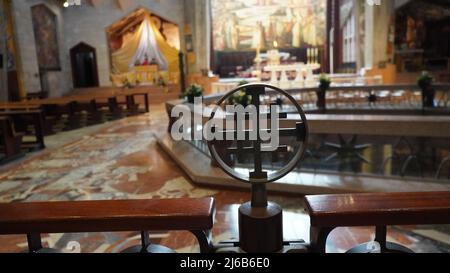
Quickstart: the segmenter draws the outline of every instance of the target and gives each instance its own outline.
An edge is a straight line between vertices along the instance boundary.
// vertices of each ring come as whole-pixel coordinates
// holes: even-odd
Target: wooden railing
[[[448,149],[447,141],[450,136],[450,109],[423,109],[419,106],[413,110],[391,109],[367,109],[359,111],[352,108],[338,111],[328,110],[325,115],[316,109],[308,110],[307,117],[310,134],[326,135],[338,143],[341,136],[350,140],[350,136],[357,136],[358,141],[375,146],[388,145],[394,149],[402,144],[416,143],[422,148],[427,140],[426,147],[431,148],[435,151]],[[368,174],[378,176],[394,176],[436,179],[448,179],[448,173],[446,169],[450,161],[437,154],[429,154],[425,148],[421,153],[416,149],[408,149],[409,153],[401,153],[405,158],[395,155],[388,155],[380,154],[383,162],[375,162],[366,163],[366,172],[363,167],[359,167],[351,173]],[[341,166],[339,160],[327,161],[331,153],[325,153],[321,150],[322,144],[310,145],[305,162],[309,164],[307,170],[315,173]],[[185,104],[192,109],[190,119],[200,121],[204,124],[209,121],[213,106],[224,94],[204,97],[205,107],[195,107],[191,104]],[[387,85],[382,86],[363,86],[364,92],[384,90],[405,90],[409,87],[411,92],[420,92],[418,87],[414,85]],[[291,128],[299,120],[299,116],[290,113],[288,107],[282,107],[282,111],[287,113],[287,119],[279,123],[281,128]],[[168,132],[171,133],[173,124],[177,121],[178,117],[172,117],[172,110],[176,105],[183,103],[183,99],[165,103],[169,120]],[[209,149],[203,140],[189,142],[199,150],[209,156]],[[288,90],[293,96],[307,92],[315,93],[316,89],[308,88],[309,89]],[[450,94],[449,89],[450,85],[437,85],[438,90],[445,90],[446,94]],[[433,165],[423,163],[425,158],[434,158]],[[347,91],[356,91],[356,87],[342,87]],[[395,163],[395,169],[387,168],[386,162],[390,162],[391,166]],[[335,86],[331,91],[341,90]],[[330,166],[325,168],[317,166],[326,165]],[[221,118],[217,114],[214,118]],[[307,169],[303,163],[303,170]],[[194,129],[190,132],[194,135]]]
[[[213,197],[198,199],[124,200],[102,201],[58,202],[26,203],[16,203],[0,204],[0,234],[4,235],[19,234],[27,234],[29,252],[39,252],[43,250],[40,233],[65,233],[98,232],[141,231],[142,237],[142,246],[139,252],[147,252],[151,245],[148,236],[148,231],[159,231],[184,230],[189,231],[195,235],[199,242],[201,253],[212,252],[211,231],[214,219],[215,205]]]
[[[394,225],[427,225],[450,224],[450,192],[419,192],[415,193],[383,193],[310,196],[305,197],[306,208],[309,213],[311,220],[311,224],[310,237],[312,250],[316,252],[325,252],[326,242],[327,238],[331,231],[338,227],[363,226],[371,226],[376,227],[376,236],[375,241],[379,243],[381,252],[410,252],[410,250],[400,245],[387,242],[387,238],[386,227]],[[352,252],[368,252],[371,250],[366,244],[349,251]]]

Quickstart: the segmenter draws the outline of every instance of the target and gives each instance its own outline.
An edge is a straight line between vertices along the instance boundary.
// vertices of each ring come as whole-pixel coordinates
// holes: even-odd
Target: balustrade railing
[[[299,172],[308,172],[317,174],[324,173],[336,173],[352,175],[364,175],[397,178],[427,179],[450,182],[450,156],[446,157],[450,150],[448,139],[437,139],[427,142],[428,146],[421,145],[426,139],[396,137],[389,137],[326,135],[316,135],[309,138],[316,139],[309,144],[303,161],[295,170]],[[239,156],[241,157],[231,157],[237,167],[252,169],[252,157]],[[272,156],[278,159],[282,157],[289,157],[289,154],[272,154],[264,160],[264,167],[268,169],[276,169],[278,163],[272,160]],[[206,142],[198,140],[186,141],[207,156],[211,157]]]
[[[412,126],[409,132],[399,134],[392,132],[381,134],[370,135],[372,129],[385,132],[388,125],[382,125],[383,129],[377,128],[366,130],[362,132],[340,132],[334,130],[323,132],[319,129],[317,121],[313,118],[312,122],[314,126],[312,140],[308,148],[304,162],[297,170],[317,173],[326,172],[351,173],[361,175],[371,175],[393,177],[412,177],[420,179],[429,179],[450,180],[450,150],[448,134],[441,134],[435,135],[421,132],[415,129],[431,124],[411,124],[405,127]],[[434,108],[422,106],[422,93],[419,87],[415,85],[380,85],[331,87],[326,93],[326,109],[317,108],[317,88],[304,88],[287,90],[292,96],[300,101],[303,107],[313,113],[317,110],[331,111],[342,109],[347,109],[351,111],[358,109],[373,110],[400,109],[411,109],[415,114],[432,113],[435,109],[437,114],[446,114],[449,107],[450,97],[450,84],[434,84],[436,90]],[[187,141],[206,155],[210,157],[208,146],[201,140]],[[224,94],[216,94],[203,98],[206,105],[215,104]],[[276,94],[269,91],[263,97],[264,102],[275,103],[278,98]],[[246,167],[245,158],[233,158],[239,166]],[[291,107],[287,104],[282,106],[282,111],[289,113]],[[268,157],[265,164],[275,164]],[[430,122],[425,116],[423,122]]]
[[[384,110],[388,109],[409,110],[450,110],[450,84],[446,83],[433,84],[435,92],[434,101],[434,107],[423,107],[423,95],[421,90],[418,85],[410,84],[382,85],[346,86],[333,86],[328,89],[325,94],[325,101],[324,105],[319,105],[319,95],[318,88],[314,87],[302,88],[294,88],[286,90],[308,111],[319,110],[323,111],[328,110],[338,110],[361,109],[366,110],[377,109]],[[213,103],[223,96],[224,93],[207,96],[203,99],[206,104]],[[266,92],[265,100],[275,102],[277,99],[277,93]],[[289,108],[284,110],[289,112]]]

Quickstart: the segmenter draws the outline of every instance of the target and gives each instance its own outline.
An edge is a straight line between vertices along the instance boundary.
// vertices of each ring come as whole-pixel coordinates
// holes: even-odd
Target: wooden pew
[[[13,102],[11,103],[1,103],[0,106],[0,111],[11,111],[15,110],[22,111],[37,110],[41,107],[38,105],[31,105],[26,103],[18,102]]]
[[[139,113],[139,105],[136,101],[136,97],[141,96],[145,99],[144,100],[145,112],[149,113],[149,97],[147,92],[140,91],[136,90],[123,90],[119,91],[116,90],[106,91],[100,95],[96,95],[96,97],[101,96],[99,97],[107,98],[109,110],[113,117],[120,117],[123,113],[122,105],[126,105],[127,115],[135,115]]]
[[[73,100],[69,99],[61,98],[51,98],[47,99],[43,99],[29,100],[15,103],[16,107],[18,107],[21,105],[27,107],[33,107],[38,108],[42,110],[44,114],[45,124],[45,133],[47,136],[56,132],[52,128],[58,124],[62,119],[62,115],[67,115],[69,121],[73,114]],[[66,128],[69,127],[67,123],[62,125]]]
[[[3,163],[8,162],[17,158],[23,155],[21,151],[21,146],[23,134],[17,133],[14,128],[12,120],[8,117],[2,116],[4,117],[0,117],[0,133],[1,137],[0,139],[1,143],[0,144],[3,150],[4,156],[0,161]]]
[[[136,96],[143,96],[145,104],[145,111],[149,113],[149,101],[147,92],[135,90],[113,90],[100,94],[92,95],[86,94],[74,95],[58,98],[36,99],[10,103],[0,103],[0,112],[13,111],[37,111],[42,110],[43,114],[45,135],[54,134],[53,128],[56,122],[63,121],[62,116],[67,115],[67,120],[63,125],[65,130],[76,129],[82,127],[84,118],[88,124],[96,124],[102,122],[104,119],[102,108],[107,107],[110,119],[117,119],[127,115],[134,115],[138,114],[139,104],[136,103]],[[127,109],[127,113],[124,113],[123,104]]]
[[[127,109],[130,111],[138,112],[137,111],[140,105],[136,103],[136,97],[140,96],[143,97],[144,101],[145,112],[149,114],[150,109],[149,108],[149,96],[148,92],[146,92],[135,90],[126,90],[121,92],[117,93],[117,95],[121,95],[126,97],[126,101]]]
[[[6,116],[11,118],[14,122],[15,129],[21,133],[26,134],[28,125],[30,124],[33,126],[34,130],[35,141],[27,142],[22,142],[22,146],[31,149],[29,150],[40,149],[45,149],[45,144],[44,140],[45,130],[43,110],[36,109],[34,110],[20,110],[11,111],[13,110],[4,111],[0,112],[0,116]]]
[[[54,98],[39,100],[35,100],[23,102],[25,104],[29,104],[39,106],[44,111],[46,116],[51,116],[57,121],[61,121],[63,115],[67,116],[67,121],[63,125],[63,130],[69,130],[76,129],[82,127],[82,121],[84,117],[82,112],[87,108],[86,105],[91,106],[93,98],[81,98],[70,96],[68,97]]]
[[[30,111],[30,112],[37,111],[42,111],[43,125],[43,127],[44,135],[50,135],[54,133],[53,128],[55,124],[56,118],[55,116],[51,116],[45,113],[45,109],[43,108],[41,104],[35,102],[38,100],[33,100],[33,104],[28,101],[19,102],[5,103],[0,104],[0,115],[1,113],[15,111],[13,112]]]
[[[142,245],[141,252],[147,252],[151,247],[148,236],[148,231],[175,230],[189,231],[195,235],[200,245],[201,253],[207,253],[212,251],[211,231],[213,224],[215,209],[215,202],[213,198],[203,198],[199,199],[167,199],[95,201],[24,203],[16,203],[0,204],[0,234],[4,235],[21,234],[27,234],[29,250],[31,252],[43,251],[40,233],[66,233],[99,232],[142,231]]]
[[[104,114],[101,109],[102,107],[100,102],[102,99],[102,97],[96,97],[85,95],[79,95],[75,96],[71,96],[69,97],[75,101],[73,105],[75,114],[76,113],[86,112],[86,124],[90,125],[99,123],[103,122],[104,118]]]
[[[123,110],[124,110],[118,101],[118,100],[117,96],[113,96],[108,98],[108,108],[112,118],[115,119],[122,118],[123,116]]]
[[[386,227],[393,225],[419,225],[450,224],[450,192],[421,192],[419,193],[385,193],[330,195],[306,196],[305,201],[306,208],[309,213],[311,220],[311,246],[313,251],[325,253],[326,240],[330,232],[334,229],[338,227],[372,226],[376,227],[376,236],[375,241],[379,243],[382,252],[411,252],[410,250],[397,244],[391,243],[386,241]],[[361,252],[368,251],[368,244],[364,244],[350,251],[351,252]]]
[[[119,99],[120,96],[114,91],[101,92],[103,93],[93,95],[85,94],[73,95],[69,97],[85,100],[88,99],[94,100],[96,105],[96,109],[99,110],[106,107],[108,110],[110,119],[117,119],[123,117],[123,110],[122,105],[126,105],[126,102],[120,102]]]

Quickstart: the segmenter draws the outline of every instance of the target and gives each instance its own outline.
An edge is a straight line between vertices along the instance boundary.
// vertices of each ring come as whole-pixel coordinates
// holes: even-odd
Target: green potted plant
[[[421,88],[422,94],[423,107],[434,107],[434,103],[435,91],[433,87],[432,88],[432,84],[434,80],[432,76],[426,71],[423,71],[421,75],[419,77],[417,81],[418,86]]]
[[[330,88],[331,84],[331,79],[325,74],[321,74],[319,78],[319,88],[317,92],[316,91],[318,99],[317,102],[317,107],[320,109],[325,109],[326,107],[326,91]]]
[[[241,105],[244,107],[246,107],[251,103],[252,97],[250,94],[249,96],[247,92],[244,87],[238,92],[234,93],[228,100],[228,104],[231,105]],[[240,83],[239,81],[238,87],[248,84],[250,82],[245,81],[241,81]]]
[[[156,85],[159,87],[167,87],[167,84],[165,80],[162,76],[159,76],[156,80]]]
[[[195,97],[200,97],[203,95],[204,91],[202,87],[202,86],[196,84],[192,84],[186,91],[184,94],[184,97],[186,97],[189,104],[190,103],[194,103]]]

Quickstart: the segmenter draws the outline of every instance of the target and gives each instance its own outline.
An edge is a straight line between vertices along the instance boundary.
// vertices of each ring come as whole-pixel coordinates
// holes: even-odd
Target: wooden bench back
[[[200,199],[123,200],[103,201],[54,202],[30,203],[16,203],[0,204],[0,234],[23,234],[56,233],[101,232],[160,230],[208,230],[212,229],[215,206],[213,198],[204,198]]]
[[[308,196],[305,197],[306,208],[310,214],[312,226],[330,227],[347,226],[377,226],[402,225],[450,224],[450,192],[419,192],[417,193],[383,193],[361,194],[328,195]]]

